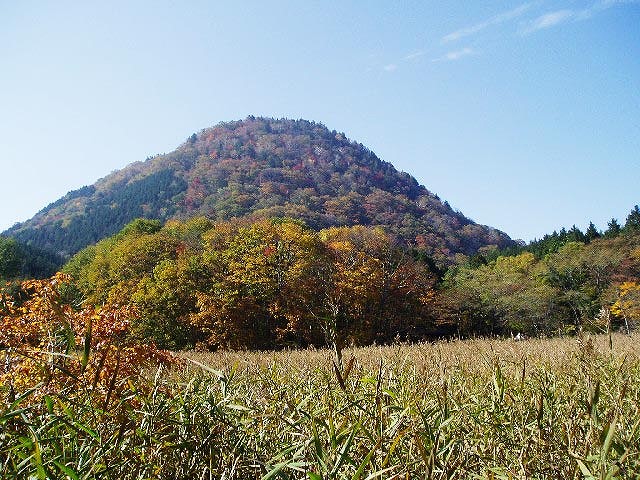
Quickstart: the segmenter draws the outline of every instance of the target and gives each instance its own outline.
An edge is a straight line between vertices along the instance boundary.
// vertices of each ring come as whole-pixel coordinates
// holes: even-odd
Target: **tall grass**
[[[102,411],[79,392],[65,392],[34,402],[28,391],[0,405],[0,473],[3,478],[86,478],[317,479],[582,478],[640,478],[640,335],[613,335],[613,349],[604,337],[520,341],[484,340],[355,349],[345,352],[348,367],[336,373],[328,351],[187,353],[184,368],[149,373],[150,388],[142,389],[132,383],[115,413]]]

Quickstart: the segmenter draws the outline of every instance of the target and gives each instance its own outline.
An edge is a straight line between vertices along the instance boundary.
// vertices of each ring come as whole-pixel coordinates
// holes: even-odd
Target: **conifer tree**
[[[598,238],[602,235],[600,233],[592,222],[590,222],[588,227],[585,233],[585,235],[587,242],[589,242],[594,239]]]
[[[640,233],[640,209],[638,205],[635,205],[634,209],[628,214],[624,228],[624,233]]]
[[[620,234],[621,230],[621,227],[618,221],[614,218],[613,218],[609,221],[607,230],[605,232],[605,238],[612,238],[616,237]]]

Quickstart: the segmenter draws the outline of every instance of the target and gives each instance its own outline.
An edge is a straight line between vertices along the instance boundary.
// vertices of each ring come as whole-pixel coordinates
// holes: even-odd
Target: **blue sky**
[[[207,2],[203,1],[13,2],[0,0],[0,230],[26,219],[62,195],[150,155],[171,151],[192,133],[219,122],[253,115],[313,119],[368,146],[381,158],[414,175],[420,182],[477,222],[501,228],[514,238],[529,240],[573,223],[584,229],[591,219],[601,229],[612,216],[622,221],[640,199],[640,2],[596,0],[591,1],[545,0],[526,2],[388,2]]]

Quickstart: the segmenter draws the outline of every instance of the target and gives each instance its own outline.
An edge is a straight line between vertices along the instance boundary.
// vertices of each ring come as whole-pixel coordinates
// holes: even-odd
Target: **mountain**
[[[248,117],[242,121],[224,122],[193,135],[174,151],[132,164],[88,186],[68,193],[36,214],[32,219],[14,226],[3,233],[25,244],[54,251],[65,257],[118,231],[137,216],[165,220],[172,218],[184,219],[199,215],[221,220],[245,216],[255,218],[286,216],[302,219],[313,228],[358,224],[383,226],[407,245],[445,263],[456,253],[472,254],[482,247],[495,245],[501,247],[512,245],[512,240],[503,232],[473,222],[416,181],[411,175],[397,170],[361,144],[351,141],[342,134],[310,121]]]
[[[32,246],[22,244],[12,238],[7,238],[0,236],[0,284],[18,278],[43,278],[52,275],[60,266],[60,258],[52,252]]]

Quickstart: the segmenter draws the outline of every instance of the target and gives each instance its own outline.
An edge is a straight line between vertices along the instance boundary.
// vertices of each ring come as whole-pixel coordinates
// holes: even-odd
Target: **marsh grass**
[[[0,472],[4,478],[107,478],[326,479],[573,478],[640,478],[640,335],[613,335],[611,349],[607,337],[536,339],[519,342],[487,339],[350,349],[345,352],[347,367],[336,373],[331,352],[323,350],[256,352],[183,353],[183,367],[149,374],[150,389],[139,389],[133,383],[116,414],[102,411],[71,391],[32,404],[28,394],[4,405],[0,413]]]

